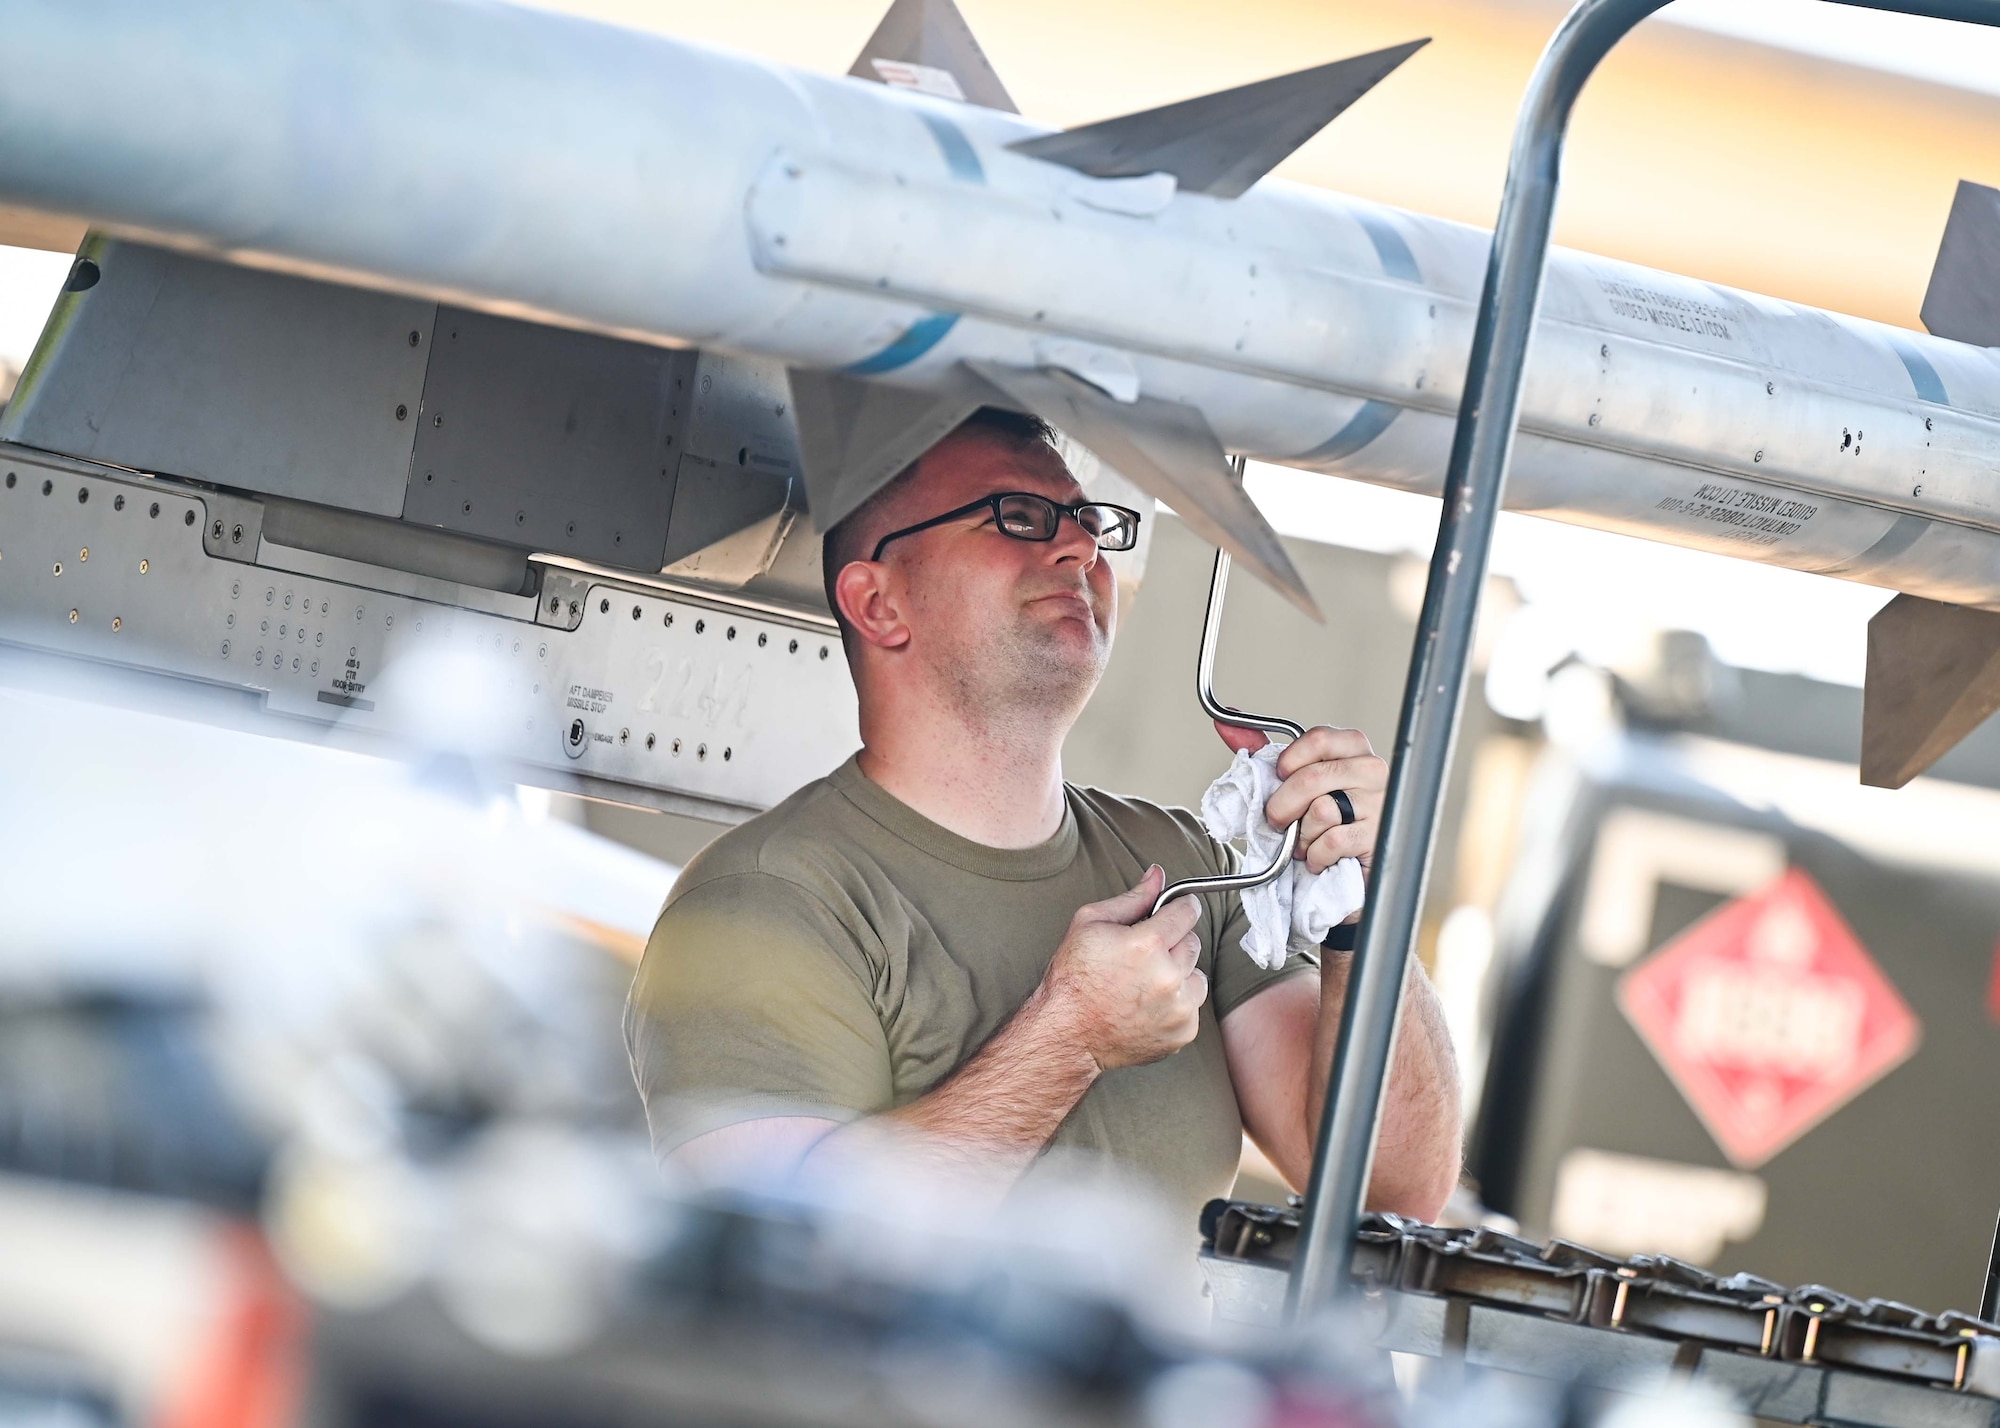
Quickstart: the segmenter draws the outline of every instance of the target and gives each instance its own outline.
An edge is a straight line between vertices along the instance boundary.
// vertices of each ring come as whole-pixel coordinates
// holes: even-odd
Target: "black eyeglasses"
[[[1112,504],[1091,502],[1064,504],[1037,494],[1025,492],[995,493],[923,522],[887,534],[878,543],[870,559],[878,562],[886,546],[896,539],[954,521],[983,510],[990,511],[995,527],[1004,535],[1024,541],[1045,542],[1055,538],[1062,515],[1069,514],[1103,551],[1129,551],[1136,545],[1141,517],[1138,511]]]

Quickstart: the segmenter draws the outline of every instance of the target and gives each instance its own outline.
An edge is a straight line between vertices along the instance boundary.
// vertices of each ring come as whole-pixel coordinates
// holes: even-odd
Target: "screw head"
[[[191,508],[184,513],[184,525],[190,527],[194,525],[196,521],[196,514]]]
[[[115,632],[122,630],[122,618],[114,616],[111,625],[112,630]]]
[[[600,598],[600,613],[608,613],[609,603],[607,598]]]
[[[407,419],[408,412],[406,404],[399,404],[395,410],[395,417],[399,422]]]
[[[139,563],[139,572],[143,575],[149,573],[149,560],[143,557]]]

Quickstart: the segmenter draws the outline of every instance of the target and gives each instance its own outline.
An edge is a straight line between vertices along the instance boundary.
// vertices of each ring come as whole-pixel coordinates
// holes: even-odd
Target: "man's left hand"
[[[1357,730],[1316,725],[1280,752],[1276,767],[1283,781],[1266,805],[1266,818],[1277,829],[1302,819],[1295,856],[1304,858],[1315,874],[1347,856],[1357,857],[1366,870],[1372,860],[1388,775],[1388,764],[1374,753],[1366,736]],[[1263,733],[1218,723],[1217,730],[1229,748],[1255,751],[1269,741]],[[1341,809],[1332,795],[1335,790],[1344,791],[1353,809],[1353,822],[1343,824]]]

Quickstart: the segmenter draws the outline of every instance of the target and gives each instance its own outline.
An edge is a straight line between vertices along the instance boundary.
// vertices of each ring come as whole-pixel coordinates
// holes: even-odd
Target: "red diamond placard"
[[[1621,1009],[1731,1161],[1745,1170],[1759,1167],[1915,1052],[1921,1033],[1920,1022],[1815,882],[1795,867],[1759,891],[1725,904],[1620,978],[1615,994]]]

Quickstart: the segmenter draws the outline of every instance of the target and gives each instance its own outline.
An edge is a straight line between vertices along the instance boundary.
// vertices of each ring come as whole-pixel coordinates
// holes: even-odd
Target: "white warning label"
[[[966,97],[955,76],[947,70],[917,63],[875,57],[871,63],[881,80],[889,86],[962,102]]]

